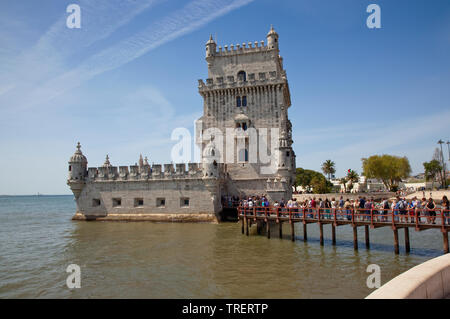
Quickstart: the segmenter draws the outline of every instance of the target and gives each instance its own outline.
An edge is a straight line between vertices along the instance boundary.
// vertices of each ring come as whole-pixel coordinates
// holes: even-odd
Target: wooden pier
[[[352,209],[338,208],[334,209],[328,208],[291,208],[269,207],[237,207],[239,220],[241,221],[241,229],[243,234],[249,235],[249,227],[255,222],[257,226],[257,233],[261,234],[261,229],[266,228],[266,232],[267,238],[270,238],[270,224],[278,224],[279,237],[282,238],[282,223],[290,223],[291,240],[295,242],[295,234],[294,223],[303,223],[303,239],[307,242],[307,224],[318,223],[320,234],[320,245],[324,246],[324,225],[331,225],[332,241],[332,245],[336,245],[336,227],[347,225],[351,226],[353,230],[353,241],[354,249],[358,250],[358,242],[357,231],[358,227],[364,227],[365,235],[365,245],[368,250],[370,247],[370,229],[376,229],[382,227],[390,227],[393,232],[395,254],[399,254],[399,230],[403,228],[405,241],[405,252],[410,252],[409,228],[419,232],[431,229],[436,229],[441,231],[443,238],[443,247],[444,253],[449,253],[448,233],[450,229],[450,212],[439,209],[424,212],[417,210],[410,210],[403,214],[399,211],[395,210],[371,209]]]

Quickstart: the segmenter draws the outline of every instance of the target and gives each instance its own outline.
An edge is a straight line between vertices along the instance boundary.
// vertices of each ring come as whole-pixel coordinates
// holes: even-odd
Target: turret
[[[269,49],[274,49],[278,50],[278,35],[273,28],[273,26],[271,26],[271,28],[268,34],[267,35],[267,45]]]
[[[68,162],[69,166],[69,174],[67,183],[70,187],[75,196],[77,200],[85,184],[85,180],[87,175],[87,158],[82,154],[81,150],[81,146],[78,141],[77,149]]]
[[[103,163],[103,167],[111,167],[111,164],[109,160],[109,156],[107,153],[104,164]]]
[[[206,56],[207,58],[213,56],[215,54],[216,50],[216,44],[212,37],[212,35],[210,35],[210,37],[207,43],[206,44]]]
[[[202,156],[203,172],[203,177],[206,178],[217,178],[219,174],[218,164],[218,160],[220,157],[217,150],[216,151],[215,146],[213,142],[211,141],[204,149]]]
[[[81,146],[79,142],[78,142],[77,146],[77,150],[75,152],[71,157],[68,163],[69,165],[69,180],[77,180],[84,181],[87,174],[87,158],[82,154],[81,150]]]

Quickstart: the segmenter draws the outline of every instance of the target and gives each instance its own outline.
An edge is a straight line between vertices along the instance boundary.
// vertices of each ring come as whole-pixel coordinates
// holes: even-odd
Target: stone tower
[[[203,99],[203,115],[197,123],[197,143],[203,152],[213,138],[219,154],[218,163],[224,163],[223,167],[227,179],[221,192],[232,195],[271,193],[273,198],[290,197],[295,174],[295,155],[292,148],[292,126],[288,116],[288,109],[291,105],[289,87],[281,56],[279,54],[279,37],[272,26],[266,37],[268,42],[251,42],[221,47],[210,37],[206,44],[206,59],[208,67],[208,77],[205,83],[199,79],[199,92]]]

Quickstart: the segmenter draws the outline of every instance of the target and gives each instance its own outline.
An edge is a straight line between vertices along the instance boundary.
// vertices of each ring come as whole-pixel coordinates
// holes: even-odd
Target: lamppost
[[[440,140],[436,143],[440,144],[441,150],[441,157],[443,172],[444,179],[443,184],[445,190],[447,188],[446,181],[446,171],[444,159],[443,155],[442,144],[446,143],[445,142],[441,140]]]
[[[448,147],[448,151],[449,155],[448,159],[450,162],[450,141],[447,141],[446,143]]]

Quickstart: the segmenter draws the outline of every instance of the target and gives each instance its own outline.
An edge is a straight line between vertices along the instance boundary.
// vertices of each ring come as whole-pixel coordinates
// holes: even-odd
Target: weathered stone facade
[[[292,125],[288,118],[288,109],[291,105],[289,88],[278,46],[278,35],[272,28],[267,36],[267,45],[263,41],[217,49],[212,36],[206,44],[206,60],[208,64],[208,80],[199,80],[199,92],[204,100],[204,111],[196,126],[196,142],[202,152],[201,163],[180,164],[150,165],[141,158],[138,165],[113,167],[107,158],[103,166],[87,168],[87,159],[82,153],[79,146],[69,162],[69,175],[68,184],[76,197],[77,207],[76,219],[178,221],[213,222],[218,220],[222,208],[220,199],[224,196],[244,196],[265,194],[271,201],[290,198],[295,171],[295,155],[292,149]]]

